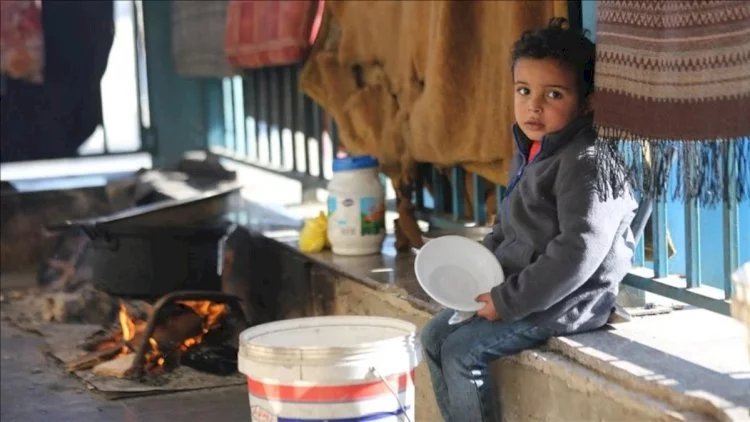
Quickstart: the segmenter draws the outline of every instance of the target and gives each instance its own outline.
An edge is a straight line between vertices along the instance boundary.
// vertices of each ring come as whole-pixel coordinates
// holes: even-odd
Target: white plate
[[[490,290],[504,281],[504,273],[495,255],[480,243],[464,237],[451,235],[436,238],[427,242],[418,252],[415,261],[415,274],[423,290],[433,299],[444,307],[459,311],[470,312],[476,311],[482,308],[484,304],[474,301],[477,296]]]

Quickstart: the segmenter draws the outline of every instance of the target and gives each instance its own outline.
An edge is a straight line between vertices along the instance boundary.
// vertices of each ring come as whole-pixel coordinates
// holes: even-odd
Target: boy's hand
[[[495,321],[499,319],[499,315],[498,315],[490,294],[489,293],[485,293],[478,296],[475,301],[484,303],[484,307],[475,313],[477,315],[490,321]]]

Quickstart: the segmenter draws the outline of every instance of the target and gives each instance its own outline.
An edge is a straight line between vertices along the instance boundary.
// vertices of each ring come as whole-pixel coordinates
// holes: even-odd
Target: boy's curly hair
[[[584,100],[593,92],[594,86],[595,52],[595,44],[586,37],[587,31],[582,32],[569,27],[567,19],[560,17],[553,17],[546,28],[530,30],[523,33],[520,38],[514,43],[512,51],[512,70],[518,60],[523,58],[544,59],[554,59],[573,70],[577,76],[577,87],[580,99]]]

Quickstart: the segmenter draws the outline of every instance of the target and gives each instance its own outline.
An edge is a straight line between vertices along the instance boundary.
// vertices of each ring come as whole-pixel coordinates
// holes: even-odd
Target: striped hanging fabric
[[[628,178],[643,194],[659,199],[695,199],[708,205],[730,200],[740,201],[750,198],[750,59],[750,1],[624,1],[603,0],[598,3],[597,30],[597,58],[595,88],[595,123],[598,129],[598,152],[601,163],[598,181],[602,192],[620,191]],[[627,166],[629,178],[617,177],[613,166]],[[677,173],[673,190],[667,189],[670,173]]]

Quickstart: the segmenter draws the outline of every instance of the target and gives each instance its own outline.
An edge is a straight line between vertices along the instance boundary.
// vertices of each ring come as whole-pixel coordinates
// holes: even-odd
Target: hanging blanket
[[[673,199],[695,199],[705,204],[713,204],[731,199],[739,201],[750,197],[750,100],[750,1],[615,1],[603,0],[598,3],[595,119],[599,136],[598,144],[601,162],[599,180],[603,192],[620,191],[626,180],[613,178],[612,166],[628,166],[631,179],[644,194],[661,199],[670,194]],[[669,162],[677,169],[674,190],[667,190]]]
[[[567,16],[566,1],[540,0],[535,1],[339,1],[326,3],[326,13],[320,37],[305,65],[300,81],[303,91],[323,106],[336,120],[343,145],[349,153],[376,155],[382,165],[382,169],[393,181],[399,197],[399,235],[405,235],[413,246],[422,241],[411,211],[409,181],[414,176],[414,162],[425,162],[443,166],[459,165],[496,183],[505,183],[513,150],[510,128],[514,120],[512,107],[513,95],[510,52],[513,42],[527,29],[546,26],[552,16]]]
[[[189,0],[177,0],[172,3],[172,50],[176,72],[180,75],[190,77],[213,77],[218,78],[230,76],[236,73],[227,59],[224,49],[227,16],[228,0],[195,1]]]
[[[75,157],[78,149],[94,132],[102,122],[101,81],[107,67],[110,53],[114,40],[115,29],[113,0],[82,1],[65,1],[47,0],[42,3],[41,14],[43,45],[44,76],[42,84],[29,83],[27,79],[8,78],[0,109],[0,161],[6,162]],[[4,13],[6,3],[15,3],[0,0]]]
[[[236,67],[248,69],[291,64],[299,61],[307,54],[319,31],[323,13],[324,0],[230,0],[228,10],[225,44],[225,51],[228,59]]]

